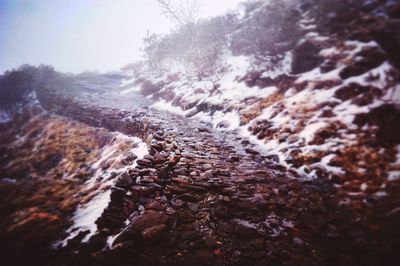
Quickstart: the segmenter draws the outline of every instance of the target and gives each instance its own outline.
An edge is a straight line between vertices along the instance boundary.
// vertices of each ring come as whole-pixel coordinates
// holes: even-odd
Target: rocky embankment
[[[253,265],[396,265],[399,256],[396,252],[400,246],[398,227],[400,223],[399,197],[400,181],[391,181],[385,189],[386,196],[351,195],[325,177],[309,181],[299,178],[297,172],[288,170],[270,159],[247,140],[228,133],[217,132],[203,124],[186,118],[147,109],[132,111],[106,108],[46,93],[38,94],[45,111],[39,108],[1,126],[2,175],[1,186],[1,232],[0,236],[2,259],[8,265]],[[97,192],[109,192],[109,199],[104,206],[95,207],[105,209],[95,221],[95,230],[81,230],[70,233],[81,205],[91,203]],[[112,145],[115,135],[118,131],[128,137],[139,137],[148,144],[148,153],[138,160],[120,146],[116,149],[125,156],[102,158],[104,148]],[[33,143],[40,143],[37,148],[22,140],[23,145],[15,145],[19,133]],[[38,162],[38,166],[21,171],[33,161]],[[119,162],[122,166],[110,166],[106,161]],[[62,173],[76,173],[75,177],[69,178]],[[100,159],[102,167],[92,168]],[[127,146],[135,144],[122,140]],[[60,155],[54,157],[54,151],[58,151]],[[97,186],[87,186],[93,181]]]

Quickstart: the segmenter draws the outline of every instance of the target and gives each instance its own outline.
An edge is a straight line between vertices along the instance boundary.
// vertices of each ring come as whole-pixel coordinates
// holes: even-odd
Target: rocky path
[[[390,262],[393,258],[379,253],[376,248],[383,245],[390,250],[398,244],[396,236],[388,236],[387,226],[396,225],[397,214],[388,218],[385,213],[390,206],[383,202],[377,202],[367,208],[354,204],[343,204],[343,196],[338,188],[333,186],[329,180],[304,181],[288,170],[268,159],[257,151],[249,142],[231,134],[217,132],[198,122],[182,117],[147,109],[131,110],[112,109],[70,100],[53,98],[42,102],[47,108],[90,125],[141,137],[149,143],[149,154],[137,162],[137,166],[120,176],[112,190],[110,203],[96,223],[99,231],[86,243],[79,242],[85,235],[81,234],[69,242],[66,248],[57,251],[69,258],[71,252],[75,254],[72,265],[84,261],[99,265],[108,265],[116,262],[120,265],[336,265],[336,263],[373,265],[382,261]],[[382,244],[382,237],[387,237],[387,241]]]
[[[83,201],[91,203],[82,188],[90,174],[74,179],[63,178],[66,169],[61,168],[43,178],[22,175],[23,169],[14,164],[15,171],[21,172],[21,179],[7,185],[1,183],[0,190],[3,201],[0,205],[0,211],[7,216],[6,223],[2,220],[0,231],[0,256],[11,265],[224,265],[395,265],[398,258],[400,213],[399,185],[393,182],[387,188],[388,196],[379,198],[351,197],[328,179],[323,177],[308,181],[270,159],[247,140],[230,133],[215,131],[207,125],[194,120],[146,108],[124,110],[117,103],[114,108],[81,95],[69,96],[39,92],[38,96],[41,104],[46,110],[62,116],[54,116],[41,109],[33,109],[40,115],[34,119],[27,118],[28,124],[17,125],[15,130],[37,140],[32,147],[37,147],[36,143],[44,143],[42,147],[34,152],[29,144],[23,149],[4,148],[13,162],[27,163],[34,159],[49,158],[60,149],[68,149],[72,156],[73,174],[80,171],[88,150],[98,150],[102,138],[112,135],[109,131],[119,132],[132,137],[139,137],[147,143],[149,154],[138,160],[127,157],[120,160],[126,167],[125,171],[112,173],[110,169],[102,169],[116,180],[111,187],[106,187],[110,200],[96,222],[97,228],[87,242],[83,241],[90,231],[81,231],[62,246],[49,244],[66,238],[77,205]],[[50,122],[53,128],[44,135],[40,129]]]

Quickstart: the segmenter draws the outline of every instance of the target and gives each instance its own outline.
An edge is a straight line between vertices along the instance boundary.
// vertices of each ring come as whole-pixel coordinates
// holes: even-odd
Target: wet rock
[[[266,158],[274,162],[279,163],[280,161],[279,155],[275,154],[270,155],[266,156]]]
[[[311,42],[309,41],[301,43],[298,47],[295,48],[293,56],[292,67],[292,74],[298,74],[306,72],[311,70],[317,67],[318,66],[323,62],[323,58],[319,55],[319,49]]]
[[[229,157],[228,161],[231,162],[239,162],[240,161],[240,157],[237,155],[233,155]]]
[[[327,60],[323,62],[320,66],[321,73],[326,73],[331,71],[335,69],[336,67],[336,62],[332,60]]]
[[[199,132],[202,132],[211,133],[211,132],[208,128],[200,127],[202,128],[197,128]]]
[[[167,207],[167,206],[156,201],[153,202],[149,203],[148,203],[145,208],[149,210],[162,211],[164,211]]]
[[[212,262],[214,257],[212,252],[205,250],[198,250],[197,252],[196,250],[195,256],[200,262],[204,264],[209,264],[209,266]]]
[[[227,188],[223,188],[221,191],[223,194],[228,195],[232,195],[236,194],[237,190],[236,187],[225,187]]]
[[[188,203],[187,205],[189,209],[193,212],[198,212],[199,208],[199,204],[197,203]]]
[[[187,169],[185,168],[178,168],[174,170],[174,173],[177,175],[186,175],[187,173]]]
[[[257,230],[254,226],[247,222],[241,222],[237,224],[238,228],[236,232],[239,236],[246,238],[253,238],[258,236],[258,234]]]
[[[335,92],[334,96],[337,98],[342,100],[343,101],[353,98],[361,94],[365,94],[366,93],[374,90],[374,88],[371,88],[367,86],[363,86],[358,84],[359,83],[350,83],[350,84],[340,88]]]
[[[212,236],[210,235],[208,235],[203,237],[204,244],[211,250],[213,250],[219,247],[218,241]]]
[[[201,186],[189,184],[184,183],[180,183],[179,186],[187,190],[190,190],[198,192],[203,193],[207,192],[207,189]]]
[[[362,127],[367,124],[372,125],[378,126],[378,130],[376,134],[376,142],[383,146],[389,147],[400,143],[400,110],[396,106],[389,104],[385,104],[378,107],[374,108],[368,113],[363,113],[357,114],[353,122],[360,127]]]
[[[245,151],[250,154],[254,155],[258,155],[259,153],[259,152],[255,150],[250,148],[246,148]]]
[[[377,67],[383,63],[386,59],[386,55],[377,47],[367,48],[357,54],[355,58],[360,58],[360,60],[355,61],[350,65],[343,69],[339,74],[342,79],[346,79],[350,77],[357,76],[361,75],[370,70]]]
[[[138,158],[135,154],[131,153],[128,153],[130,154],[123,159],[123,163],[126,165],[130,163],[131,162],[132,162]]]
[[[227,121],[223,121],[219,122],[216,126],[217,128],[221,128],[225,129],[230,127],[230,123]]]
[[[175,177],[170,179],[172,180],[170,181],[172,181],[178,184],[189,184],[189,180],[187,178]]]
[[[187,190],[181,187],[173,185],[167,185],[167,189],[174,193],[178,194],[182,194],[187,192]]]
[[[161,143],[152,143],[150,146],[151,149],[157,151],[155,152],[160,152],[164,150],[164,145]]]
[[[151,166],[152,164],[152,162],[150,160],[146,159],[139,159],[138,161],[137,159],[137,164],[141,166]]]
[[[219,205],[217,206],[216,207],[214,211],[216,217],[223,219],[229,218],[230,214],[229,209],[224,206]]]
[[[121,175],[121,180],[118,182],[121,182],[123,187],[126,188],[127,188],[133,185],[135,181],[127,172],[126,172]]]
[[[164,141],[164,140],[163,136],[162,136],[158,134],[154,134],[153,137],[155,139],[159,141]]]
[[[152,170],[148,168],[144,168],[146,169],[140,169],[138,173],[141,177],[142,176],[149,175],[150,174]]]
[[[150,230],[149,234],[152,233],[156,232],[164,227],[160,226],[162,225],[165,224],[168,220],[168,215],[164,214],[164,213],[152,210],[146,210],[143,214],[136,218],[135,219],[132,223],[130,227],[132,231],[137,232],[141,232],[145,230],[155,226],[159,226],[155,229]]]
[[[132,196],[137,200],[138,200],[140,196],[144,196],[149,195],[153,193],[157,190],[155,187],[149,186],[140,186],[134,185],[136,186],[131,187]]]
[[[171,200],[171,205],[174,209],[178,209],[182,208],[185,204],[185,202],[183,200],[179,199],[175,199]]]
[[[151,239],[155,239],[159,237],[166,231],[167,227],[165,224],[159,224],[161,225],[156,225],[146,229],[142,232],[142,235],[143,239],[147,240]]]
[[[183,232],[181,236],[183,240],[192,240],[190,241],[196,240],[202,238],[202,234],[196,230],[191,230],[193,231],[189,231]]]
[[[387,27],[374,30],[373,34],[374,38],[386,53],[388,56],[391,63],[395,65],[399,70],[400,68],[400,52],[398,48],[400,44],[400,39],[398,33],[395,29],[399,27],[398,22],[392,24],[398,24],[396,25],[387,25]]]
[[[199,195],[194,195],[189,193],[185,193],[185,194],[179,196],[179,198],[185,201],[193,202],[197,202],[201,200],[203,197]]]

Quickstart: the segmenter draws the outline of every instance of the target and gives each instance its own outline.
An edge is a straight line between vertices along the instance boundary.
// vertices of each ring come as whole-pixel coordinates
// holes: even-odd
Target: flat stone
[[[146,210],[146,211],[132,222],[131,227],[133,231],[137,232],[141,232],[145,230],[154,226],[165,224],[168,220],[168,215],[165,214],[161,212],[152,210]]]
[[[191,190],[199,192],[207,192],[208,190],[203,187],[189,184],[181,183],[180,182],[179,186],[188,190]]]
[[[245,151],[246,152],[253,155],[258,155],[259,153],[259,152],[255,150],[250,148],[246,148]]]
[[[166,231],[167,227],[165,224],[159,224],[161,225],[156,225],[146,229],[142,232],[142,235],[143,239],[154,239],[158,237],[164,232]]]
[[[202,238],[202,234],[196,230],[191,230],[193,231],[187,231],[182,233],[182,239],[185,240],[193,240]]]
[[[218,247],[219,247],[219,245],[217,241],[213,236],[209,235],[203,237],[203,241],[208,248],[212,250],[213,250]]]

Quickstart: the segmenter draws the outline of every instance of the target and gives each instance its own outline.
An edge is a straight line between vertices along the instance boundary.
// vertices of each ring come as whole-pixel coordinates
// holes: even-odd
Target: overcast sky
[[[0,73],[25,63],[36,64],[44,63],[53,65],[57,70],[76,73],[88,70],[109,71],[118,69],[124,65],[138,59],[140,55],[139,50],[147,30],[156,33],[166,33],[173,27],[172,23],[162,15],[156,0],[0,0]],[[224,13],[226,10],[234,8],[240,0],[198,0],[201,8],[200,13],[202,17],[212,16]]]

